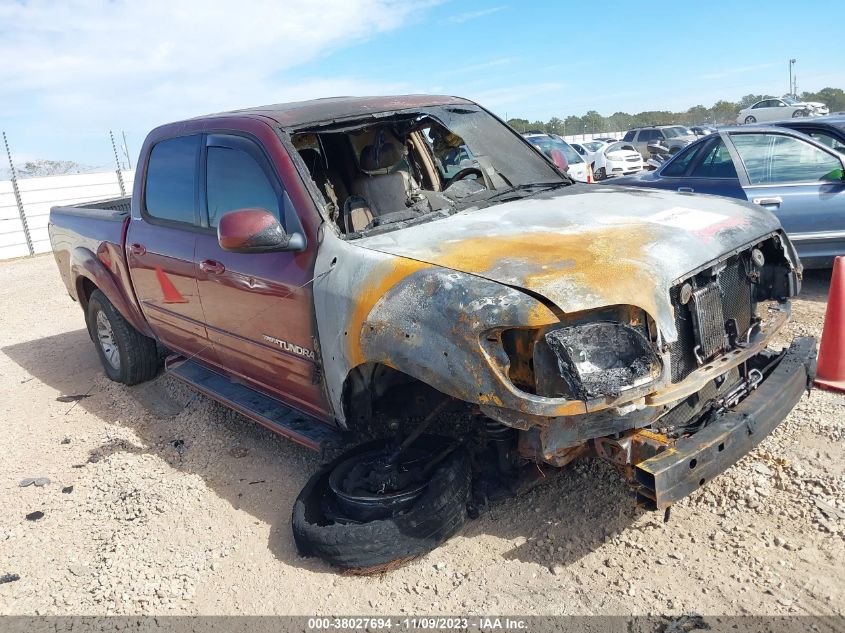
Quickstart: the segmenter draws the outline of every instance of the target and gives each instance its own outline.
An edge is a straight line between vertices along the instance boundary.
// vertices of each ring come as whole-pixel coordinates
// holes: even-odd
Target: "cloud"
[[[237,4],[208,0],[149,0],[141,3],[122,0],[66,0],[60,3],[37,0],[29,2],[0,2],[0,97],[4,120],[34,130],[39,124],[76,130],[102,130],[113,124],[148,126],[168,120],[239,107],[342,93],[382,92],[392,85],[357,81],[355,77],[311,77],[294,80],[298,66],[407,25],[437,0],[410,3],[398,0],[285,0],[243,0]]]
[[[768,64],[763,64],[731,68],[718,72],[701,75],[699,79],[711,80],[718,79],[722,79],[730,76],[749,73],[774,67],[775,63],[766,63]]]
[[[486,9],[458,14],[448,17],[447,21],[454,24],[460,24],[499,12],[506,8],[505,6],[498,6]]]

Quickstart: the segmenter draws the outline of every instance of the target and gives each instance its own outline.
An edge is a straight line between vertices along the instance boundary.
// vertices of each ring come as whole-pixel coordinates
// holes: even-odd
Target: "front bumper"
[[[765,379],[755,390],[737,405],[700,431],[675,443],[664,451],[635,465],[634,471],[638,500],[649,509],[665,509],[703,485],[735,463],[757,445],[785,418],[799,400],[803,392],[810,389],[815,375],[816,343],[813,337],[797,337]]]

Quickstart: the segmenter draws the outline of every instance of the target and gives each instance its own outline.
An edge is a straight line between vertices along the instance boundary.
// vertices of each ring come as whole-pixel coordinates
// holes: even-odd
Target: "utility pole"
[[[795,95],[795,87],[793,81],[793,68],[797,60],[794,58],[789,59],[789,83],[788,94]]]

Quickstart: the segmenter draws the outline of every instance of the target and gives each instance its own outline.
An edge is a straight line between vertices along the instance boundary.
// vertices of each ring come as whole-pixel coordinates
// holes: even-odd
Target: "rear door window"
[[[746,168],[750,184],[764,184],[794,182],[813,182],[842,179],[842,165],[836,157],[804,141],[792,137],[775,134],[733,134],[732,141]]]
[[[172,138],[158,142],[151,150],[147,168],[145,191],[145,210],[148,215],[156,219],[193,225],[197,223],[196,203],[197,161],[200,138],[199,134]]]
[[[624,141],[629,142],[633,141],[636,133],[636,131],[632,130],[626,133],[623,139]]]

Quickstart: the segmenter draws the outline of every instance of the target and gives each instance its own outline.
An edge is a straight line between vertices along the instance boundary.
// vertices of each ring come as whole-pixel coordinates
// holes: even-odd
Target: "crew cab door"
[[[843,164],[839,156],[808,140],[773,132],[741,133],[730,133],[733,146],[743,166],[741,178],[747,199],[768,209],[778,216],[785,230],[796,247],[802,260],[811,265],[829,265],[835,255],[845,252],[845,182],[843,178]]]
[[[209,335],[222,368],[232,376],[313,414],[328,418],[328,406],[322,388],[316,353],[316,331],[311,282],[316,254],[316,242],[308,244],[303,252],[236,253],[223,250],[219,245],[216,230],[220,217],[229,211],[242,208],[263,208],[274,214],[288,232],[296,231],[298,220],[282,181],[262,147],[250,137],[233,134],[208,134],[205,139],[202,155],[201,208],[208,228],[197,237],[196,257],[198,286]]]
[[[213,355],[208,342],[194,268],[194,251],[200,223],[196,197],[198,180],[197,168],[202,136],[197,134],[159,140],[151,149],[146,163],[140,214],[133,216],[127,231],[126,242],[127,260],[134,289],[141,310],[157,337],[170,349],[206,360]]]

